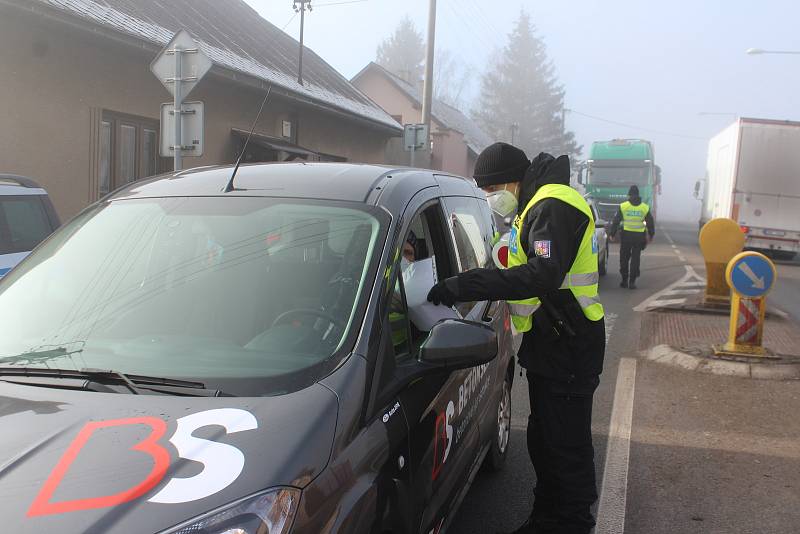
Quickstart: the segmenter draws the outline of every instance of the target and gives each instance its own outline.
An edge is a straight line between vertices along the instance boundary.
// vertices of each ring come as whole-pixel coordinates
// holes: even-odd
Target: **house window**
[[[167,170],[166,161],[159,156],[158,134],[159,130],[158,122],[150,119],[112,112],[104,111],[100,125],[99,146],[99,172],[98,189],[101,196],[118,187],[145,177],[151,176]]]

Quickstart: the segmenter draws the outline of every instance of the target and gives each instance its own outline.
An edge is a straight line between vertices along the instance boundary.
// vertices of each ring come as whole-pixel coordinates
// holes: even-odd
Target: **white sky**
[[[661,0],[505,0],[438,0],[436,48],[444,47],[474,69],[476,76],[470,93],[475,96],[490,53],[504,43],[522,7],[531,14],[567,93],[566,108],[639,128],[614,125],[574,113],[567,116],[567,125],[586,149],[593,140],[620,137],[643,137],[655,142],[657,162],[663,167],[662,213],[679,217],[695,217],[698,205],[691,196],[694,181],[704,175],[707,140],[734,119],[733,115],[699,115],[703,112],[721,112],[768,118],[800,120],[800,56],[747,56],[746,48],[800,49],[800,32],[796,31],[800,13],[800,2],[789,0]],[[424,34],[427,24],[427,0],[367,0],[356,3],[324,6],[341,0],[320,0],[306,19],[306,44],[349,79],[375,57],[376,48],[407,13]],[[299,16],[293,18],[292,0],[247,0],[261,15],[296,38],[299,34]]]

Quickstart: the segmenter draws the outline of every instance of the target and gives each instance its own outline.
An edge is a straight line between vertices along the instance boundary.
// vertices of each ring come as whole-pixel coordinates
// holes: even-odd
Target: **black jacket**
[[[623,220],[622,208],[620,207],[615,214],[609,229],[609,234],[611,237],[615,236]],[[651,211],[648,210],[645,220],[647,227],[647,231],[651,238],[655,235],[655,228],[654,219]],[[632,239],[645,241],[643,232],[627,232],[623,230],[621,235],[624,240]],[[640,197],[633,197],[628,200],[634,206],[639,206],[642,202]]]
[[[522,235],[528,237],[520,241],[528,259],[527,264],[507,269],[474,269],[458,275],[459,300],[514,300],[546,296],[561,310],[570,310],[573,324],[578,335],[573,338],[557,337],[550,326],[542,308],[534,314],[534,328],[524,335],[519,354],[520,363],[532,374],[568,382],[581,377],[596,377],[602,370],[605,341],[604,321],[590,321],[584,317],[570,291],[558,289],[574,261],[589,220],[581,211],[558,199],[549,198],[540,202],[528,212],[522,225]],[[538,177],[535,189],[549,183],[569,183],[568,167],[566,173],[548,174]],[[526,207],[520,203],[520,212]]]

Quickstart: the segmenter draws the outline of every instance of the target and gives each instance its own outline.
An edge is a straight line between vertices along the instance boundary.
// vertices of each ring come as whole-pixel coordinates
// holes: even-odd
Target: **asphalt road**
[[[688,373],[641,360],[638,355],[642,313],[632,310],[660,291],[685,277],[692,268],[700,277],[705,275],[694,224],[667,223],[658,230],[656,240],[644,253],[638,290],[619,289],[617,246],[613,246],[608,275],[601,281],[601,295],[606,311],[608,341],[603,375],[595,397],[593,426],[597,478],[605,513],[599,517],[596,533],[772,533],[795,532],[800,520],[800,420],[794,415],[800,411],[800,383],[765,382]],[[514,530],[530,513],[535,478],[526,449],[525,428],[529,410],[526,379],[517,375],[512,393],[512,434],[508,462],[502,473],[480,472],[448,532],[485,534]],[[780,264],[779,277],[772,298],[773,303],[800,320],[800,263]],[[630,440],[619,439],[619,429],[624,427],[627,397]],[[614,412],[614,440],[608,438],[615,396],[620,397]],[[610,462],[606,473],[606,452],[611,443]]]

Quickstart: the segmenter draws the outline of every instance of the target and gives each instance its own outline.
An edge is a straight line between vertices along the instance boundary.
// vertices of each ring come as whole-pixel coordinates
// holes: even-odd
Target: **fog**
[[[437,45],[456,55],[474,74],[468,91],[467,110],[472,106],[479,87],[479,79],[493,51],[503,44],[522,8],[530,12],[566,91],[567,129],[573,130],[585,153],[593,140],[627,137],[644,138],[654,141],[657,163],[663,168],[663,191],[660,208],[661,217],[696,220],[699,206],[692,196],[693,183],[704,174],[708,139],[739,116],[780,119],[800,119],[798,92],[800,88],[800,55],[745,55],[750,47],[778,50],[800,49],[796,28],[800,15],[800,3],[788,0],[643,2],[638,0],[592,1],[588,0],[556,1],[513,0],[501,3],[484,0],[438,0]],[[321,1],[306,18],[305,43],[349,79],[375,58],[376,48],[406,14],[424,31],[427,25],[427,0],[369,0],[344,4],[338,0]],[[293,16],[291,0],[247,0],[260,14],[295,37],[299,37],[299,17]]]

